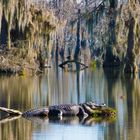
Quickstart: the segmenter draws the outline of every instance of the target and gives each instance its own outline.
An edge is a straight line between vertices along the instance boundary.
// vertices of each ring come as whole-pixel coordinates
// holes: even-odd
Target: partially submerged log
[[[4,112],[9,114],[11,116],[17,116],[22,115],[22,112],[21,112],[17,110],[10,109],[2,107],[0,107],[0,110]]]

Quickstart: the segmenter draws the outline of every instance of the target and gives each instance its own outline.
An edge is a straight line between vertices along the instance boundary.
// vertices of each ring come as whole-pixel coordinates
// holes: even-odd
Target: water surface
[[[101,122],[94,121],[90,122],[81,122],[77,117],[66,119],[59,121],[55,121],[46,119],[42,120],[40,119],[28,120],[24,118],[20,118],[13,120],[1,119],[0,124],[0,140],[66,140],[130,140],[139,140],[140,138],[139,129],[140,131],[140,109],[139,111],[140,103],[140,80],[138,76],[134,78],[129,76],[124,76],[118,71],[110,71],[104,72],[103,69],[99,69],[93,70],[87,69],[83,71],[70,73],[71,72],[65,72],[60,69],[50,69],[45,71],[44,75],[30,77],[8,76],[0,76],[0,106],[16,109],[23,111],[27,110],[31,108],[40,107],[50,105],[68,103],[80,103],[92,100],[101,103],[105,103],[110,106],[116,108],[118,112],[117,116],[116,121],[108,122],[105,121]],[[0,118],[3,118],[5,114],[1,114]]]

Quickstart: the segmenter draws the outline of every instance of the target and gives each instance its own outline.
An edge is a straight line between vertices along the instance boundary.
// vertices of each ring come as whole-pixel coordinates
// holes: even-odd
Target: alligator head
[[[103,103],[101,104],[97,104],[94,102],[89,102],[85,103],[86,110],[87,108],[89,112],[90,110],[90,116],[98,118],[96,117],[99,117],[105,118],[114,117],[112,118],[116,117],[116,110],[107,106],[107,105]]]

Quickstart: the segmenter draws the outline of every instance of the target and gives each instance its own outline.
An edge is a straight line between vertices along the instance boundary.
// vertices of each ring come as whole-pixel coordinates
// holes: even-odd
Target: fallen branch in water
[[[22,112],[21,112],[17,110],[10,109],[2,107],[0,107],[0,110],[4,112],[9,114],[11,116],[15,116],[22,115]]]
[[[59,65],[59,67],[64,68],[66,67],[63,67],[69,63],[74,63],[79,64],[83,67],[82,70],[86,68],[88,68],[88,66],[83,63],[80,62],[75,60],[69,60],[65,61]]]

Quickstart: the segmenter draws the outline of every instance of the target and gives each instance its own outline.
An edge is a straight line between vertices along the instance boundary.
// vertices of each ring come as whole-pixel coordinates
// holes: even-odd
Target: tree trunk
[[[1,24],[2,22],[1,29],[1,33],[0,37],[1,39],[1,43],[2,45],[6,45],[7,39],[7,23],[4,15],[3,13]]]
[[[117,15],[116,11],[117,5],[117,0],[110,0],[110,7],[109,14],[110,18],[109,27],[108,33],[109,31],[109,36],[108,47],[106,49],[105,59],[103,65],[105,67],[116,67],[120,66],[120,62],[121,63],[119,58],[117,54],[115,54],[116,50],[115,52],[116,37],[115,26],[116,28],[116,19]]]
[[[110,4],[110,8],[114,8],[114,10],[117,6],[118,0],[109,0]]]
[[[85,6],[89,5],[88,4],[88,0],[85,0]]]
[[[135,73],[137,70],[136,59],[136,55],[134,51],[134,33],[135,21],[134,17],[131,16],[129,22],[129,26],[128,41],[126,58],[126,62],[124,70],[125,73]]]
[[[80,12],[81,14],[80,9],[78,9],[78,16],[77,29],[77,39],[75,52],[74,57],[75,60],[78,60],[79,55],[80,51],[80,47],[81,43],[80,38],[80,27],[81,29],[80,25],[81,27],[80,16]]]
[[[8,23],[8,29],[6,30],[8,30],[7,43],[7,48],[10,49],[11,47],[11,37],[10,32],[11,30],[10,23]]]

